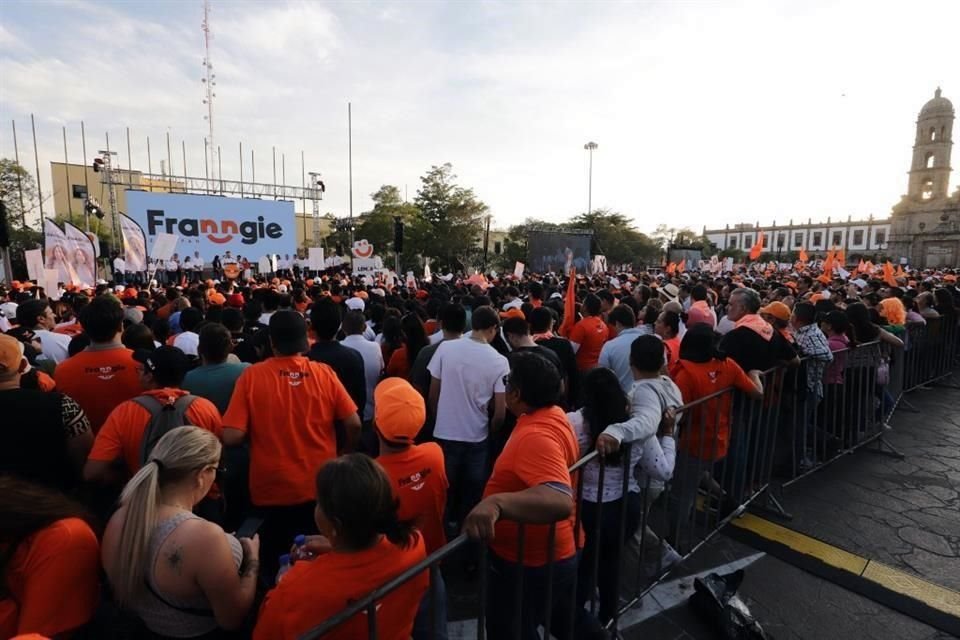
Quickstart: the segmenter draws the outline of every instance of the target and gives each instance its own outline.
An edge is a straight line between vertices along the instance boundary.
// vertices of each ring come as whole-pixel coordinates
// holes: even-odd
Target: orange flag
[[[825,274],[831,274],[834,268],[835,256],[834,251],[830,249],[827,253],[826,257],[823,262],[822,269]]]
[[[862,273],[866,270],[866,266],[864,260],[861,258],[858,265],[857,269],[857,273]]]
[[[666,273],[669,275],[673,275],[676,271],[676,267],[677,268],[676,264],[672,262],[671,262],[667,265],[666,269]]]
[[[846,262],[845,250],[841,248],[835,255],[835,256],[839,263],[840,264],[836,265],[841,267],[845,266]]]
[[[576,282],[575,267],[569,273],[569,277],[567,289],[564,301],[564,317],[559,332],[562,336],[567,336],[575,324],[575,318],[576,296],[575,292]]]
[[[899,286],[894,276],[894,270],[892,265],[889,259],[883,266],[883,279],[885,283],[889,286],[894,287]]]
[[[679,264],[677,266],[677,271],[682,273],[686,271],[686,262],[684,257]]]
[[[758,236],[756,243],[752,246],[750,250],[749,255],[750,260],[755,261],[759,258],[764,248],[763,244],[764,238],[763,232],[761,231]]]
[[[896,271],[896,276],[899,277],[904,277],[905,273],[902,267],[902,265],[898,265]]]
[[[864,266],[866,274],[867,273],[873,274],[875,267],[872,262],[868,260],[865,264]]]
[[[799,249],[799,260],[804,263],[807,263],[809,260],[808,255],[804,248]]]

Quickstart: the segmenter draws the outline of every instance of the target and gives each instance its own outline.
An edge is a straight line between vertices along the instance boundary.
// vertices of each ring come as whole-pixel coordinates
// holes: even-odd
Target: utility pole
[[[588,150],[589,156],[588,190],[588,215],[590,215],[592,208],[592,157],[593,151],[597,149],[598,147],[597,143],[590,141],[584,145],[584,149]]]
[[[349,188],[349,211],[350,233],[350,249],[352,257],[352,247],[354,240],[353,207],[353,194],[352,171],[352,104],[348,101],[348,176]]]

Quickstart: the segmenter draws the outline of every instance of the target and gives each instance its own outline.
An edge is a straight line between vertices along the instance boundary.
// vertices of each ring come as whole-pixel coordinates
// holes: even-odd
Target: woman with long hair
[[[412,312],[406,314],[401,320],[401,326],[403,346],[393,351],[386,368],[386,377],[396,376],[407,379],[412,365],[421,349],[430,343],[423,324],[417,314]]]
[[[870,309],[861,301],[847,306],[845,311],[850,324],[851,339],[854,344],[859,345],[879,340],[881,342],[893,347],[903,347],[903,342],[899,338],[877,325],[871,320]]]
[[[209,492],[219,467],[222,449],[219,440],[208,431],[192,426],[173,428],[157,442],[147,462],[126,485],[121,495],[121,506],[108,523],[103,541],[103,565],[117,603],[138,616],[152,633],[164,637],[191,638],[215,638],[224,630],[233,630],[241,626],[253,602],[259,566],[259,537],[237,539],[216,525],[193,514],[193,509]]]
[[[403,346],[403,336],[401,320],[398,309],[389,309],[383,323],[383,328],[382,333],[378,338],[381,348],[384,362],[389,362],[394,352]]]
[[[255,640],[283,640],[296,638],[425,558],[426,554],[422,537],[409,522],[399,521],[397,513],[398,505],[388,475],[376,461],[363,454],[349,454],[326,462],[316,475],[317,502],[315,508],[315,521],[321,535],[308,537],[304,550],[317,557],[298,560],[265,598],[253,636]],[[383,640],[409,639],[420,601],[429,585],[428,573],[424,571],[379,601],[377,607],[377,627]],[[364,611],[323,636],[328,640],[341,640],[366,637],[368,621]]]
[[[8,638],[21,634],[34,633],[49,637],[66,638],[91,620],[99,601],[99,548],[91,517],[82,507],[55,490],[12,476],[0,476],[0,608],[0,637]]]

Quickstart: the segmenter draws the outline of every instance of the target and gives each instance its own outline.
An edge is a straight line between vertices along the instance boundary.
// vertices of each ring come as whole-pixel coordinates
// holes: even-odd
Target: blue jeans
[[[480,501],[486,479],[488,445],[486,441],[475,443],[437,439],[437,441],[443,451],[445,462],[445,470],[449,485],[446,509],[446,521],[460,523],[474,506]]]
[[[447,640],[447,594],[444,580],[441,573],[437,570],[436,577],[436,584],[431,584],[430,588],[421,601],[415,618],[412,636],[413,640]],[[435,607],[435,627],[432,634],[430,629],[431,607]],[[435,599],[431,605],[431,593]]]
[[[490,639],[514,638],[516,617],[520,616],[520,635],[518,640],[542,640],[537,627],[544,624],[546,616],[546,598],[548,579],[548,566],[526,567],[502,559],[491,551],[488,556],[487,609],[486,613],[487,635]],[[559,640],[570,640],[574,637],[570,622],[571,607],[575,607],[574,579],[577,573],[578,559],[575,555],[566,559],[554,562],[551,577],[552,588],[551,615],[551,635]],[[516,603],[516,589],[521,569],[523,575],[521,601]],[[577,611],[578,620],[582,617]]]

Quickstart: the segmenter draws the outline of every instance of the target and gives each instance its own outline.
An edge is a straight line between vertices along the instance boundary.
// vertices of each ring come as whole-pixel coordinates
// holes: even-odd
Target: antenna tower
[[[201,80],[205,87],[205,97],[203,102],[207,107],[207,113],[204,117],[208,124],[208,133],[205,152],[209,153],[211,172],[210,178],[217,180],[216,148],[214,140],[213,102],[216,95],[213,90],[216,85],[216,76],[213,72],[210,50],[212,37],[210,26],[210,5],[209,0],[204,0],[204,19],[202,25],[202,30],[204,34],[205,56],[203,60],[203,64],[205,75]]]

